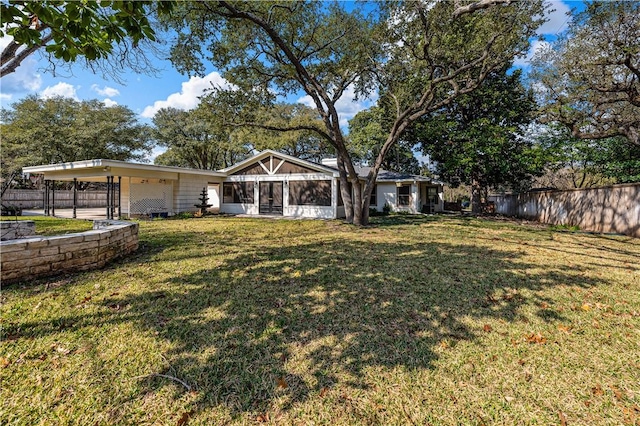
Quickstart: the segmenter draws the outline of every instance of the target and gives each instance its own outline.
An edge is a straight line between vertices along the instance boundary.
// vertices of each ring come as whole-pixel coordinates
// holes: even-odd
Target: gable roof
[[[219,171],[220,172],[229,175],[233,174],[243,169],[268,157],[273,156],[284,159],[285,161],[323,173],[331,174],[332,176],[337,177],[339,172],[333,168],[297,158],[274,150],[265,150],[247,159]]]

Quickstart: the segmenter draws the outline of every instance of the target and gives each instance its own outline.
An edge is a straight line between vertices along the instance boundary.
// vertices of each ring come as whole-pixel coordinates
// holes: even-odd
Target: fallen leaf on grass
[[[522,366],[525,365],[525,360],[521,359],[519,359],[518,362],[518,364]]]
[[[4,368],[8,367],[10,365],[10,361],[7,358],[3,357],[1,358],[0,359],[0,365]]]
[[[328,391],[328,388],[327,387],[323,387],[320,392],[319,396],[322,398],[324,398],[326,395]]]
[[[277,385],[278,389],[286,389],[288,386],[287,382],[285,381],[284,377],[279,377],[277,381]]]
[[[621,401],[623,400],[623,395],[621,391],[616,386],[610,385],[609,386],[609,387],[613,392],[616,399],[616,400]]]
[[[177,422],[177,426],[182,426],[186,425],[188,421],[193,413],[193,411],[189,411],[191,412],[184,412],[180,418]]]
[[[446,349],[450,346],[449,344],[446,340],[442,340],[439,344],[439,345],[442,349]]]
[[[595,396],[600,396],[604,395],[604,392],[600,384],[595,385],[597,386],[592,387],[592,394]]]
[[[625,423],[630,425],[637,426],[640,422],[640,408],[636,405],[629,407],[624,407],[623,412]]]
[[[557,327],[559,331],[565,332],[565,333],[569,334],[572,327],[569,326],[559,325]]]
[[[586,303],[582,305],[581,308],[583,311],[587,311],[591,310],[591,305],[587,303]]]
[[[269,421],[269,414],[267,413],[262,413],[257,416],[256,421],[260,423],[264,423]]]
[[[52,347],[53,348],[59,353],[66,355],[70,353],[70,350],[62,346],[53,344]]]
[[[543,344],[547,341],[545,337],[543,337],[540,333],[536,333],[530,335],[526,337],[527,342],[532,343]]]
[[[84,297],[81,303],[85,303],[91,300],[92,298],[91,296],[87,296],[85,297]]]
[[[492,331],[492,327],[488,324],[485,324],[483,328],[484,331],[486,332],[490,332]]]
[[[567,426],[567,422],[566,417],[560,410],[558,413],[561,425],[562,426]]]
[[[539,307],[542,309],[547,309],[549,305],[547,304],[549,303],[543,302],[541,303],[540,303]]]

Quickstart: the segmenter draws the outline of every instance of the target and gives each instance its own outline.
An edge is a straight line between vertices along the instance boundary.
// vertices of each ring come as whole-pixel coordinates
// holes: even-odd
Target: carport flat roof
[[[164,166],[105,159],[94,159],[90,160],[84,160],[73,162],[23,167],[23,173],[41,174],[48,172],[61,172],[86,171],[92,169],[103,169],[99,171],[109,171],[104,168],[112,168],[133,170],[154,172],[166,172],[187,174],[204,175],[216,177],[226,177],[226,173],[208,170],[195,169],[171,166]]]

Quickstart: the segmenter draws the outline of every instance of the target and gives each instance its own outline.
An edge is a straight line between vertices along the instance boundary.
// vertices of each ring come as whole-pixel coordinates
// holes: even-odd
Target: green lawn
[[[239,424],[412,425],[505,424],[638,425],[640,417],[640,241],[624,237],[583,234],[474,218],[395,216],[375,219],[372,227],[361,230],[339,222],[222,218],[140,222],[140,249],[134,257],[112,264],[103,270],[11,285],[2,290],[1,400],[0,423],[32,425],[67,424],[138,424],[195,425]]]
[[[88,220],[69,219],[65,219],[47,216],[16,216],[12,217],[3,218],[3,220],[31,220],[35,222],[36,230],[36,234],[42,236],[48,236],[82,232],[92,229],[93,222]]]

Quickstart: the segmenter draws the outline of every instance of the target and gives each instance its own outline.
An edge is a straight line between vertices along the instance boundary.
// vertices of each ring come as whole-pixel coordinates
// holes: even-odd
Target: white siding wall
[[[123,216],[129,216],[130,208],[130,193],[131,177],[123,177],[121,181],[120,190],[121,211]]]
[[[206,176],[180,174],[177,182],[174,182],[174,209],[175,213],[186,212],[194,212],[199,209],[194,205],[199,203],[199,199],[203,188],[207,188],[210,178]]]
[[[377,200],[378,208],[381,212],[385,204],[385,203],[391,206],[392,210],[396,210],[397,196],[397,191],[395,183],[379,183],[377,190]]]

